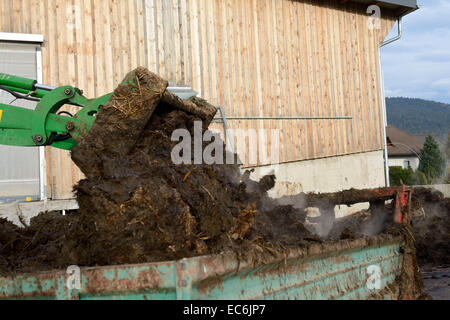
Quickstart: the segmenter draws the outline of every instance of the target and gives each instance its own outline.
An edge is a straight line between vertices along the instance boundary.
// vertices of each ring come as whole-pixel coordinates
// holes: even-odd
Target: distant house
[[[414,170],[418,169],[419,163],[419,153],[423,146],[423,142],[422,142],[414,136],[406,132],[396,128],[388,125],[386,129],[387,135],[388,155],[388,159],[389,167],[397,166],[406,169],[410,167]]]

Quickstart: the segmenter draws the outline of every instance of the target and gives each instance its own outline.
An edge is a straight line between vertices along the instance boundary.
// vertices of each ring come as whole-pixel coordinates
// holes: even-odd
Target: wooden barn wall
[[[231,128],[252,129],[279,129],[281,133],[280,162],[310,159],[382,149],[382,117],[381,110],[378,47],[396,22],[391,13],[383,11],[381,29],[370,30],[367,26],[366,6],[349,3],[341,4],[341,0],[305,1],[283,0],[26,0],[0,0],[0,32],[9,32],[43,34],[45,39],[42,49],[44,83],[54,85],[74,85],[82,89],[88,97],[95,97],[111,91],[128,71],[142,64],[175,84],[191,86],[211,103],[223,106],[228,117],[254,116],[283,117],[303,116],[312,117],[353,116],[352,120],[228,120]],[[83,175],[72,162],[68,152],[46,147],[48,175],[48,194],[52,199],[71,198],[72,187]]]

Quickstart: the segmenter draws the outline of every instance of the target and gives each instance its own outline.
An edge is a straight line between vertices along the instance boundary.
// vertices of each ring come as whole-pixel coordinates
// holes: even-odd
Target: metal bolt
[[[69,96],[70,95],[72,94],[72,90],[70,88],[66,88],[64,91],[65,94]]]
[[[32,137],[33,141],[37,144],[41,144],[43,141],[43,137],[39,135],[36,135]]]
[[[71,121],[69,121],[68,123],[67,121],[66,128],[69,132],[70,131],[74,130],[75,126],[75,124]]]

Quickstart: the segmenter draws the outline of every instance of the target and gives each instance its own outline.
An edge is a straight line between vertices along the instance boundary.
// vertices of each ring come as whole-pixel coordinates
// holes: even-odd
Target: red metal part
[[[376,199],[384,200],[389,199],[393,199],[394,202],[393,205],[394,222],[404,224],[408,223],[408,216],[410,212],[411,197],[413,192],[413,188],[404,185],[400,187],[377,188],[375,189],[367,189],[366,192],[367,199],[370,201]]]
[[[408,216],[410,211],[411,197],[413,192],[413,188],[404,185],[399,187],[388,187],[369,189],[356,190],[354,189],[344,191],[332,194],[325,194],[314,195],[318,199],[313,199],[316,203],[320,203],[321,201],[328,200],[333,204],[344,204],[349,205],[360,202],[366,202],[375,203],[393,199],[393,218],[394,222],[404,224],[408,223]],[[309,195],[310,198],[314,197]]]
[[[410,211],[411,198],[413,190],[412,188],[409,188],[403,185],[401,189],[399,190],[397,189],[395,200],[394,213],[394,221],[398,223],[408,224],[408,218]]]

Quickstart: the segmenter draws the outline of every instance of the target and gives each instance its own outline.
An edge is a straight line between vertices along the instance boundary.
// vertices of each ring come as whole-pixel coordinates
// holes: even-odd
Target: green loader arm
[[[77,144],[74,138],[89,131],[95,120],[100,107],[108,102],[113,95],[112,93],[93,99],[88,99],[83,96],[80,89],[70,86],[52,87],[45,85],[39,84],[34,80],[0,73],[0,89],[8,92],[18,99],[25,99],[39,102],[34,110],[4,104],[0,104],[0,144],[16,146],[50,146],[62,149],[69,150]],[[160,98],[166,104],[198,117],[208,126],[217,112],[217,108],[203,101],[200,105],[192,101],[182,99],[166,89]],[[127,74],[121,84],[134,86],[133,90],[137,89],[136,78],[137,68]],[[60,109],[66,104],[82,107],[75,115],[66,116]]]
[[[50,146],[62,149],[69,150],[76,145],[74,138],[80,134],[88,131],[94,122],[100,106],[105,104],[113,94],[111,93],[95,99],[88,99],[84,97],[79,89],[71,86],[64,86],[55,88],[39,84],[34,80],[0,73],[0,89],[8,92],[17,98],[38,101],[37,107],[33,110],[10,105],[0,104],[0,144],[16,146]],[[66,104],[82,107],[74,116],[68,116],[58,113],[60,108]]]

